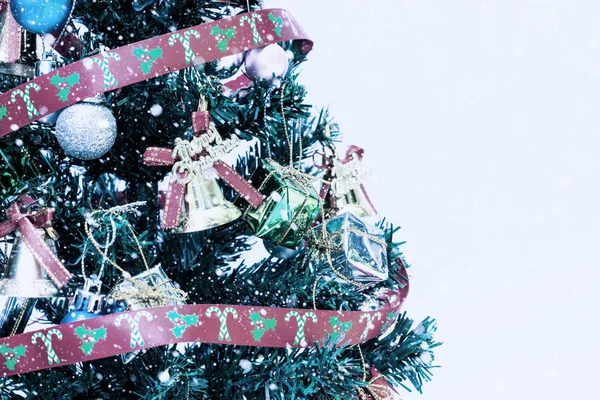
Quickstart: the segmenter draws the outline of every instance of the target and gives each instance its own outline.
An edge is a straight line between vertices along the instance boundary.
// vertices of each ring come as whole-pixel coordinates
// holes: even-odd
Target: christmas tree
[[[325,109],[317,112],[305,102],[306,88],[297,82],[299,67],[307,58],[313,44],[289,11],[262,8],[258,1],[148,0],[119,1],[105,0],[0,0],[0,190],[0,253],[4,274],[0,286],[1,398],[75,399],[108,398],[179,399],[392,399],[403,390],[418,390],[431,378],[435,324],[430,318],[416,324],[400,308],[408,292],[407,264],[398,239],[398,227],[378,215],[365,189],[362,148],[338,149],[342,134]]]

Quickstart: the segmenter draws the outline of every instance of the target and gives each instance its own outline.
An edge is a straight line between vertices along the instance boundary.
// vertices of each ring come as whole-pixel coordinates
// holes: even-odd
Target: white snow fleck
[[[252,369],[252,364],[249,360],[245,359],[241,359],[239,364],[241,368],[242,368],[244,373],[247,373],[251,371]]]
[[[158,378],[161,383],[165,383],[169,381],[170,379],[170,374],[168,369],[158,373]]]
[[[163,107],[157,104],[153,104],[155,105],[152,105],[149,111],[151,115],[155,117],[159,117],[163,112]]]

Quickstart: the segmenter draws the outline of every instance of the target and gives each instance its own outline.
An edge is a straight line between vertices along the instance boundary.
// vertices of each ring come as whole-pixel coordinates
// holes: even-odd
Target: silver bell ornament
[[[18,234],[10,251],[3,279],[0,282],[0,337],[21,333],[25,330],[38,298],[56,297],[61,296],[58,288],[48,277],[45,271],[36,260],[32,252]],[[55,241],[48,237],[44,229],[39,229],[38,233],[45,241],[52,251],[56,253]]]
[[[283,48],[276,44],[272,44],[265,47],[249,51],[245,58],[245,65],[246,75],[251,79],[255,81],[265,81],[271,84],[278,86],[288,70],[289,66],[289,60],[287,52]]]
[[[40,61],[35,64],[35,70],[34,75],[36,78],[54,71],[62,67],[64,65],[56,59],[56,55],[50,52],[44,52],[42,56]],[[56,111],[38,120],[38,122],[48,125],[54,125],[61,111]]]
[[[104,96],[100,95],[70,106],[62,111],[56,122],[56,137],[65,154],[74,158],[85,160],[98,159],[109,151],[115,143],[117,132],[116,120],[111,111],[103,104]]]

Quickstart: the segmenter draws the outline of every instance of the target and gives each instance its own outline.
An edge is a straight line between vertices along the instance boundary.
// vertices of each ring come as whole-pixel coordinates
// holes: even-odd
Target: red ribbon
[[[190,67],[194,64],[207,62],[280,42],[297,41],[302,52],[307,53],[312,49],[312,42],[290,13],[281,9],[266,9],[242,14],[187,28],[116,48],[105,54],[96,55],[70,64],[57,70],[31,80],[7,92],[0,94],[0,107],[6,107],[6,116],[0,119],[0,137],[7,135],[51,113],[78,102],[83,98],[92,97],[99,93],[104,93]],[[56,76],[65,77],[79,74],[79,84],[74,85],[67,99],[59,96],[60,89],[50,82]],[[162,49],[162,58],[154,59],[149,73],[141,68],[141,61],[136,55],[136,49]],[[212,32],[216,28],[225,30],[235,28],[235,36],[228,41],[224,51],[219,45],[219,40]],[[13,92],[17,91],[28,92],[30,101],[39,112],[35,116],[29,113],[23,99],[19,96],[12,101]],[[67,37],[63,37],[58,45],[71,46]],[[91,60],[97,59],[107,63],[108,67],[104,68]],[[187,36],[190,40],[186,42],[187,50],[179,38]],[[40,87],[39,91],[31,90],[31,83]],[[273,18],[284,20],[282,25],[273,22]],[[253,25],[243,22],[248,19],[254,21]],[[192,61],[189,57],[190,50],[194,57]],[[108,81],[104,79],[109,75],[113,78]],[[201,39],[194,34],[190,36],[195,31]]]
[[[345,164],[352,160],[352,158],[356,155],[360,161],[362,160],[364,153],[364,149],[355,145],[351,145],[346,152],[345,159],[339,159],[338,162]],[[317,165],[317,168],[324,170],[328,170],[332,169],[334,164],[334,160],[332,157],[328,157],[324,154],[322,154],[323,158],[323,161],[321,165]],[[377,211],[372,202],[365,189],[363,184],[360,184],[360,190],[362,191],[365,198],[371,207],[377,212]],[[331,185],[329,184],[324,184],[321,189],[320,196],[324,200],[330,189]]]
[[[169,229],[176,228],[180,222],[181,214],[186,187],[182,182],[187,178],[187,172],[183,173],[177,173],[172,176],[169,184],[169,188],[165,195],[165,199],[163,219],[160,226],[164,229]],[[224,180],[227,184],[247,200],[252,206],[256,208],[262,204],[263,198],[261,194],[231,167],[220,160],[214,162],[213,166],[220,178]],[[172,166],[178,160],[175,156],[172,149],[156,147],[151,147],[146,149],[143,158],[144,164],[151,166]],[[210,127],[211,119],[211,114],[207,111],[200,111],[192,114],[192,120],[195,136],[199,137],[207,132]]]
[[[34,213],[26,213],[22,212],[22,207],[34,203],[30,198],[24,197],[13,204],[7,209],[6,214],[8,220],[0,224],[0,237],[3,237],[15,231],[19,231],[22,239],[33,255],[36,260],[46,272],[50,278],[59,289],[66,285],[72,276],[48,246],[41,235],[35,230],[50,228],[55,214],[55,210],[51,208],[46,208]]]
[[[12,367],[0,361],[0,376],[8,376],[114,356],[136,350],[146,349],[169,344],[193,342],[281,348],[312,346],[323,341],[335,331],[331,321],[332,317],[351,324],[349,331],[345,332],[339,341],[351,345],[362,343],[380,336],[397,321],[400,309],[408,292],[408,284],[399,291],[389,291],[381,297],[386,300],[379,309],[370,311],[311,310],[253,306],[199,304],[151,308],[107,315],[7,337],[0,339],[0,346],[7,346],[10,350],[26,345],[26,356],[18,359]],[[35,337],[52,339],[52,351],[61,362],[47,363],[50,354],[46,346],[36,342]],[[94,332],[102,333],[91,347],[86,350],[83,346],[89,340],[84,337],[86,332],[94,338]],[[266,328],[266,319],[274,320],[273,328]],[[381,378],[371,382],[377,384],[388,384]],[[407,274],[402,266],[400,274]],[[372,378],[376,377],[376,371],[372,371]]]

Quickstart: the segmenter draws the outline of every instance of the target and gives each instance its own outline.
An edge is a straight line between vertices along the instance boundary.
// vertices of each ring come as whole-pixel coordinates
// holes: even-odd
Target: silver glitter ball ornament
[[[63,110],[59,116],[56,123],[56,136],[59,143],[66,154],[72,157],[83,160],[91,160],[99,158],[105,154],[111,149],[115,142],[117,134],[117,127],[116,120],[111,111],[96,99],[90,99],[90,101],[85,101],[68,107]]]
[[[249,51],[245,58],[245,65],[246,73],[252,80],[259,81],[266,81],[275,85],[279,85],[281,79],[287,72],[289,65],[288,55],[283,48],[276,44],[272,44],[262,48]]]

